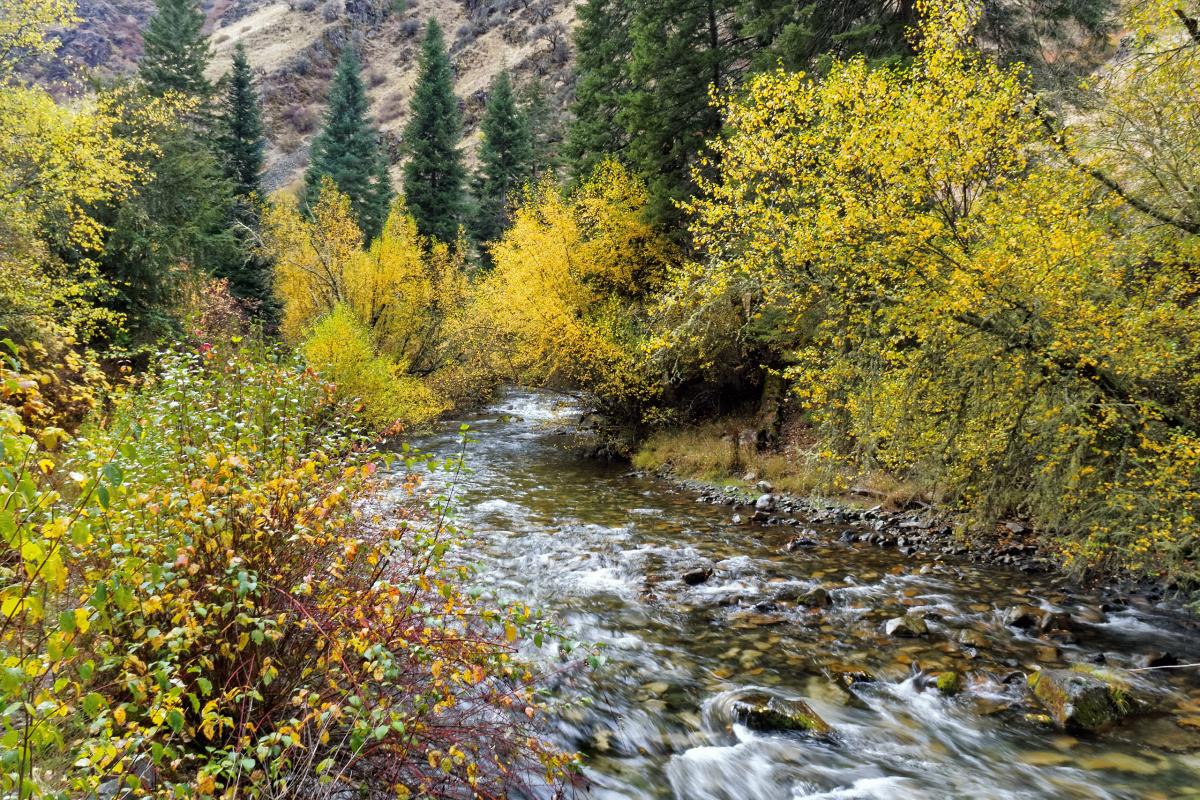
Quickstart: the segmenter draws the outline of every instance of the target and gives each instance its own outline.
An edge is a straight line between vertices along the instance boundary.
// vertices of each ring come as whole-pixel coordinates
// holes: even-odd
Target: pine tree
[[[198,0],[156,0],[157,11],[143,34],[144,54],[139,64],[139,75],[151,94],[158,96],[171,92],[176,92],[205,101],[211,98],[213,87],[204,75],[210,56],[208,36],[203,31],[206,19]]]
[[[660,0],[640,5],[631,23],[632,51],[628,71],[634,87],[623,100],[619,118],[630,136],[627,160],[648,182],[651,215],[674,229],[680,217],[676,202],[688,198],[694,190],[693,169],[706,141],[721,131],[721,115],[711,102],[711,88],[723,93],[739,78],[740,42],[736,13],[740,0]]]
[[[340,61],[330,92],[323,128],[313,142],[310,163],[306,176],[306,200],[310,206],[315,204],[322,176],[329,176],[340,190],[350,198],[352,208],[366,241],[375,239],[382,230],[393,196],[378,132],[368,119],[369,103],[361,77],[358,58],[352,49],[347,48]]]
[[[531,178],[533,153],[530,131],[525,115],[517,106],[510,78],[505,70],[496,76],[491,85],[481,126],[483,140],[479,150],[480,168],[477,180],[478,207],[474,228],[475,241],[481,244],[497,240],[508,225],[510,203],[516,192]]]
[[[632,0],[588,0],[578,7],[578,25],[575,34],[577,80],[572,111],[574,119],[567,133],[566,156],[571,177],[576,181],[584,180],[606,156],[622,154],[628,144],[630,136],[619,120],[624,98],[631,88],[628,60],[633,46],[630,30]]]
[[[531,178],[535,183],[545,175],[556,174],[561,166],[560,148],[563,142],[563,129],[561,113],[548,102],[545,84],[536,77],[523,82],[517,92],[518,107],[525,116],[530,133],[532,154],[531,167]]]
[[[422,235],[452,244],[456,241],[465,206],[464,187],[465,173],[459,148],[462,126],[461,114],[453,90],[453,75],[440,27],[432,18],[428,24],[419,61],[419,72],[409,121],[405,129],[405,144],[409,159],[404,168],[404,191],[407,205]]]
[[[243,47],[240,43],[235,50],[222,108],[222,123],[218,143],[225,157],[226,173],[235,184],[237,193],[243,196],[261,195],[260,174],[263,168],[265,145],[264,132],[258,97],[253,85],[252,73]]]
[[[231,292],[240,299],[250,301],[260,317],[269,320],[275,316],[275,305],[271,289],[271,266],[257,251],[255,244],[260,223],[262,195],[260,178],[264,162],[265,140],[258,97],[253,85],[252,72],[243,46],[239,44],[234,53],[232,68],[225,85],[217,144],[227,177],[236,196],[232,216],[232,232],[240,247],[242,257],[229,263],[228,268],[217,276],[228,278]]]

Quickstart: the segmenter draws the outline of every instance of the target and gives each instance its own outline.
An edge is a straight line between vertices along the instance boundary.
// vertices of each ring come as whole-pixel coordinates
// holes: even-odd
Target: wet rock
[[[1162,770],[1162,765],[1121,752],[1112,752],[1100,755],[1082,758],[1077,761],[1078,766],[1087,770],[1109,770],[1144,775],[1152,775]]]
[[[918,613],[910,613],[900,617],[892,618],[885,623],[884,628],[885,634],[892,637],[908,638],[924,636],[929,632],[924,616]]]
[[[1173,666],[1179,664],[1178,659],[1169,652],[1153,650],[1139,656],[1136,660],[1137,666],[1143,668],[1151,668]]]
[[[832,733],[832,728],[816,714],[808,704],[801,700],[785,700],[765,694],[753,694],[738,700],[733,704],[733,716],[735,721],[753,730],[764,731],[802,732],[823,736]]]
[[[776,497],[772,494],[768,493],[764,493],[755,500],[755,508],[756,512],[769,512],[774,510],[776,506]]]
[[[1124,692],[1092,673],[1075,670],[1056,670],[1042,669],[1028,675],[1028,683],[1038,701],[1060,728],[1089,731],[1094,731],[1110,726],[1121,719],[1128,711],[1128,699]]]
[[[689,586],[697,586],[707,581],[713,574],[713,570],[710,566],[691,570],[682,575],[683,582]]]
[[[797,597],[797,602],[804,605],[812,607],[827,607],[831,605],[832,601],[830,596],[827,590],[821,587],[815,587]]]
[[[1040,645],[1035,648],[1035,657],[1042,662],[1053,662],[1060,661],[1062,654],[1058,647],[1051,645]]]
[[[743,524],[744,520],[741,514],[734,514],[731,519],[731,522],[736,525],[740,525]]]
[[[833,663],[825,666],[823,672],[836,684],[847,691],[856,685],[875,682],[876,678],[869,672],[857,666],[850,664]]]
[[[809,529],[803,529],[799,535],[789,540],[784,546],[785,552],[792,552],[798,549],[814,547],[819,544],[816,531]]]
[[[955,671],[947,671],[939,674],[936,680],[936,688],[942,694],[948,696],[953,696],[958,694],[962,689],[962,679],[959,673]]]
[[[1010,607],[1004,611],[1002,619],[1004,625],[1024,629],[1035,628],[1039,626],[1046,613],[1043,609],[1027,604],[1023,604]]]
[[[962,644],[976,648],[982,648],[988,646],[988,638],[982,633],[972,629],[961,629],[957,636],[957,641]]]

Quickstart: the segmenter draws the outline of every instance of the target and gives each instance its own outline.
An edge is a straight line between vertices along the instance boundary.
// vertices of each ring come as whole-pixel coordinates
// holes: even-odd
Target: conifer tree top
[[[258,98],[253,85],[253,76],[243,45],[238,44],[234,52],[233,61],[223,104],[220,144],[226,158],[227,174],[235,182],[239,195],[261,194],[259,177],[263,167],[265,146],[264,131]]]
[[[403,134],[408,157],[404,174],[404,191],[407,204],[422,234],[448,243],[457,240],[459,227],[463,221],[465,172],[459,147],[462,131],[462,120],[458,100],[453,91],[453,72],[439,25],[432,18],[428,23],[419,61],[418,79],[411,106],[410,117]]]
[[[139,75],[152,94],[159,95],[176,92],[206,100],[211,97],[213,88],[204,73],[210,58],[209,42],[204,30],[206,19],[198,0],[156,0],[157,10],[143,34],[144,54],[139,64]]]
[[[369,118],[369,101],[361,78],[359,58],[352,48],[347,48],[342,55],[330,92],[322,130],[313,142],[309,169],[306,175],[306,194],[311,205],[319,192],[322,177],[328,176],[343,194],[348,196],[365,238],[369,241],[378,235],[386,218],[392,195],[385,159],[380,147],[379,135]]]

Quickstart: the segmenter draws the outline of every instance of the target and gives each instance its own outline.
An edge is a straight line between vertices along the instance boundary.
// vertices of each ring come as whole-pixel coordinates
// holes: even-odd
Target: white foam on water
[[[576,591],[586,594],[607,593],[623,596],[630,594],[631,588],[627,581],[612,567],[601,567],[596,569],[574,572]]]
[[[918,789],[910,780],[895,776],[867,778],[856,780],[849,787],[840,787],[830,790],[814,790],[800,786],[796,787],[792,795],[792,800],[923,800],[933,796]]]
[[[473,510],[476,514],[495,514],[515,518],[520,518],[525,516],[526,510],[518,504],[498,498],[494,498],[478,503]]]

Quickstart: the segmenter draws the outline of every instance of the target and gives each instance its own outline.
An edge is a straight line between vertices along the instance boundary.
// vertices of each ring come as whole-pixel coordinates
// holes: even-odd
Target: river
[[[1200,682],[1194,669],[1136,673],[1136,692],[1164,711],[1143,714],[1102,736],[1070,735],[1027,716],[1022,676],[1036,664],[1052,667],[1105,660],[1108,665],[1133,666],[1138,656],[1159,649],[1188,662],[1200,661],[1200,637],[1175,610],[1137,603],[1099,610],[1101,598],[1074,590],[1061,579],[970,565],[839,540],[837,525],[817,525],[817,545],[785,552],[795,529],[734,524],[730,508],[710,505],[660,479],[631,475],[627,467],[580,459],[561,430],[578,418],[578,409],[548,393],[513,391],[496,403],[416,443],[427,452],[450,457],[458,451],[460,422],[472,426],[466,472],[455,480],[453,507],[459,526],[475,532],[469,548],[481,581],[502,597],[521,600],[555,617],[576,639],[603,644],[608,663],[559,688],[588,698],[590,704],[564,712],[555,734],[585,757],[590,797],[697,800],[921,800],[925,798],[1143,800],[1200,798],[1200,731],[1177,724],[1180,712],[1200,725]],[[751,690],[805,701],[837,732],[831,737],[755,732],[732,722],[731,703]],[[1022,602],[1066,612],[1073,616],[1072,634],[1053,644],[1001,623],[1002,610]],[[916,609],[928,615],[930,634],[916,639],[891,639],[882,632],[885,620]],[[948,698],[913,668],[958,670],[966,675],[966,691]],[[824,586],[832,603],[818,609],[777,599]],[[693,587],[681,579],[684,572],[708,564],[713,577]],[[839,673],[868,672],[876,679],[842,689]],[[959,643],[964,628],[983,638],[978,648]]]

